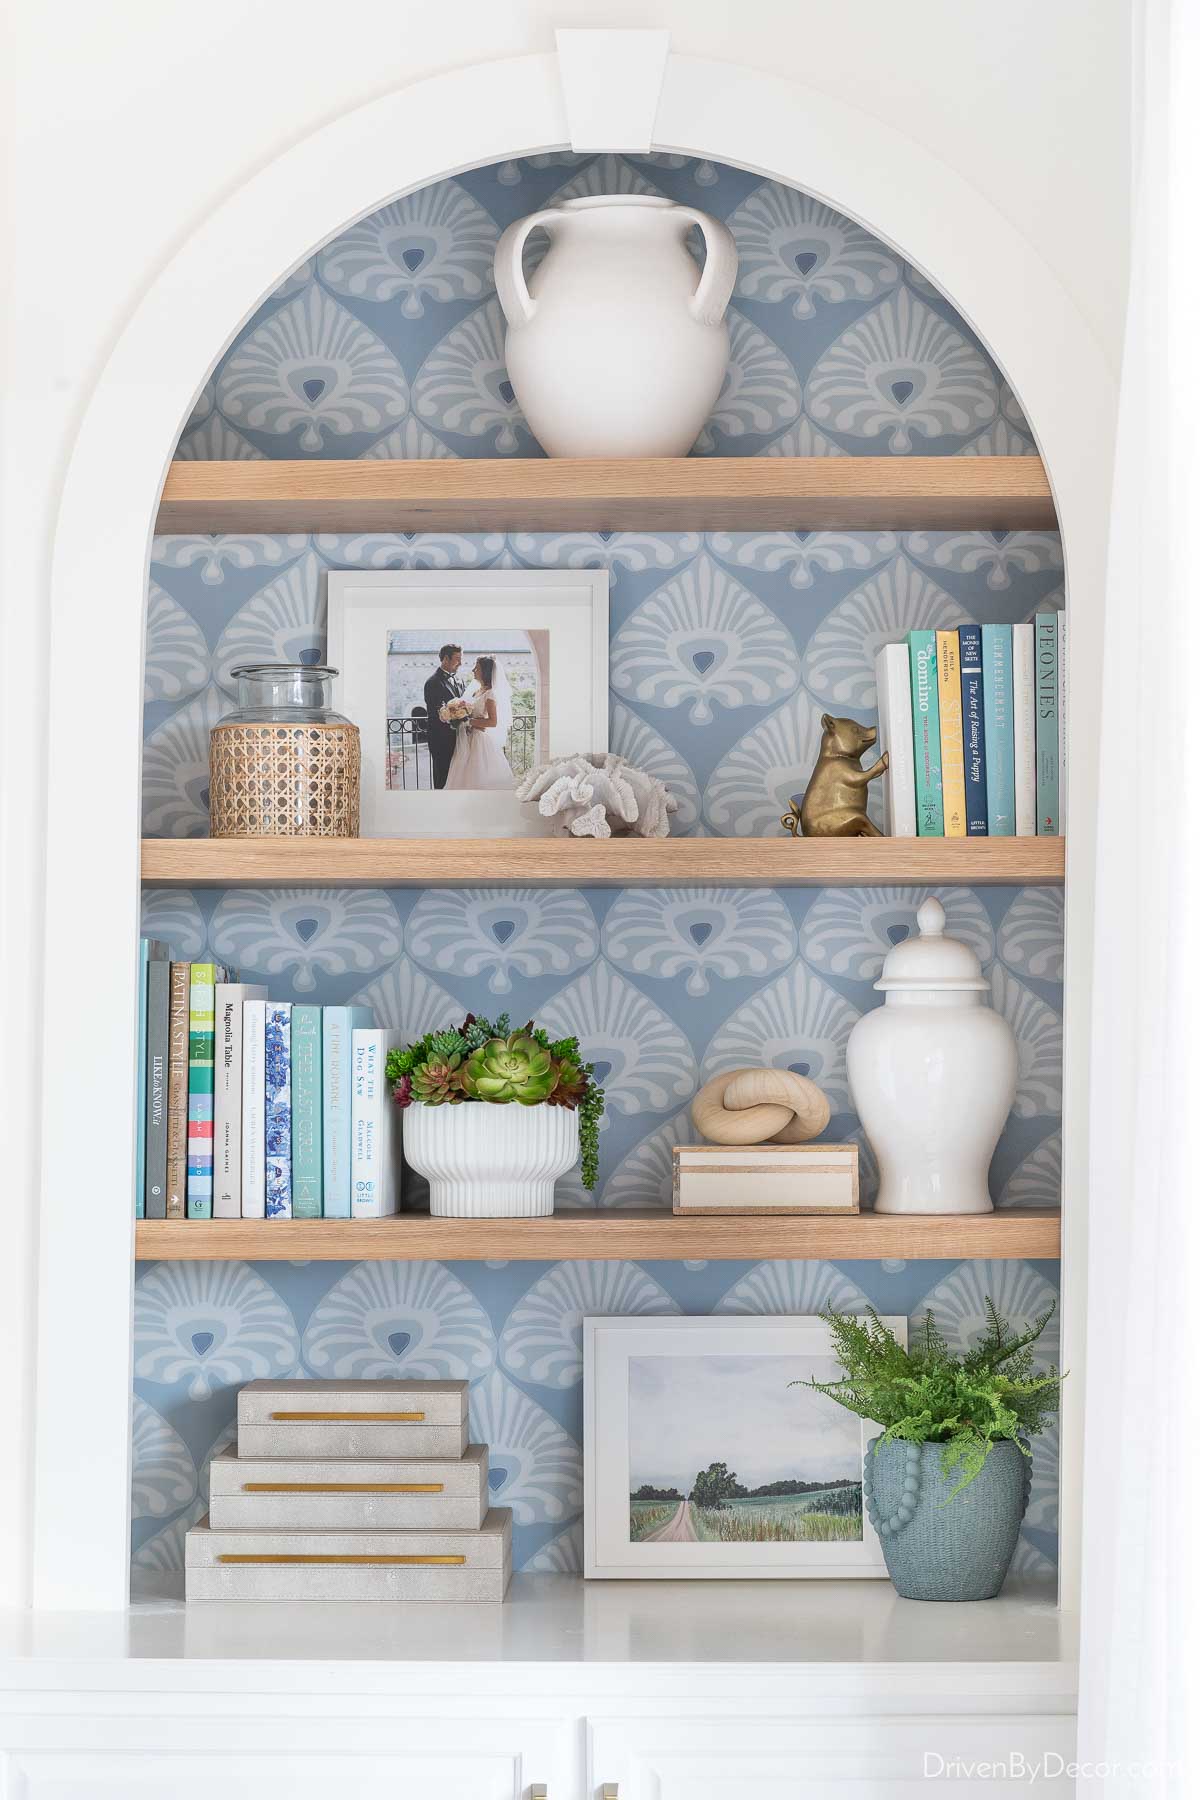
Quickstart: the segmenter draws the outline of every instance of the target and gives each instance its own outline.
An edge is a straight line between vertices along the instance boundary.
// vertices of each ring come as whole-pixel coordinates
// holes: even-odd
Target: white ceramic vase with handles
[[[507,322],[506,359],[509,380],[530,428],[549,457],[631,458],[683,456],[690,450],[713,409],[726,371],[729,346],[725,312],[738,270],[733,237],[720,220],[656,196],[614,195],[574,199],[517,221],[501,234],[495,258],[496,287]],[[548,253],[527,283],[522,269],[526,238],[539,227],[551,237]],[[687,249],[686,236],[694,225],[703,233],[707,257],[701,271]]]
[[[860,1017],[846,1045],[851,1096],[881,1171],[876,1212],[918,1214],[973,1214],[993,1210],[987,1181],[991,1158],[1016,1094],[1018,1050],[1009,1023],[986,1002],[989,986],[969,945],[944,935],[945,914],[940,902],[930,897],[917,910],[919,936],[901,942],[888,954],[876,989],[885,994],[885,1003]]]

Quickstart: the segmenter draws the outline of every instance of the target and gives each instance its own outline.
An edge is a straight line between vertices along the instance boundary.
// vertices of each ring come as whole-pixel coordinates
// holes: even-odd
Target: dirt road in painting
[[[680,1502],[675,1513],[668,1522],[642,1541],[647,1542],[694,1542],[698,1541],[691,1517],[690,1503],[686,1500]]]

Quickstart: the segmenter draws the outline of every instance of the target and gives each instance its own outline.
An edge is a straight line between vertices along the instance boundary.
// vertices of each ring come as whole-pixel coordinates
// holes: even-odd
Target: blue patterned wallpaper
[[[987,354],[939,294],[879,242],[808,197],[702,161],[551,156],[474,172],[399,202],[346,232],[267,300],[222,360],[180,442],[181,457],[536,455],[505,379],[489,259],[500,228],[558,195],[619,189],[666,192],[727,218],[741,250],[729,377],[697,454],[1031,453],[1029,430]],[[324,573],[330,568],[608,566],[612,577],[612,745],[667,779],[682,797],[677,832],[768,836],[811,768],[822,709],[874,717],[873,651],[916,625],[1022,619],[1061,602],[1061,551],[1054,533],[389,534],[169,537],[154,544],[147,631],[144,821],[148,835],[195,836],[207,831],[207,730],[231,702],[230,668],[247,659],[319,660],[324,648]],[[889,946],[907,933],[924,889],[481,892],[332,890],[149,891],[145,927],[186,957],[208,952],[268,981],[277,998],[366,1001],[414,1035],[473,1004],[579,1030],[610,1094],[595,1198],[567,1178],[558,1205],[665,1205],[671,1146],[687,1132],[687,1100],[709,1073],[759,1058],[813,1074],[834,1100],[830,1137],[861,1136],[845,1084],[844,1045]],[[516,1566],[565,1571],[580,1566],[580,1318],[586,1313],[807,1312],[826,1302],[915,1314],[929,1303],[956,1342],[979,1330],[985,1293],[1017,1315],[1035,1310],[1057,1284],[1057,1264],[844,1263],[143,1265],[136,1288],[134,1570],[141,1579],[179,1568],[185,1527],[204,1509],[208,1457],[231,1437],[236,1386],[261,1374],[450,1375],[471,1379],[473,1433],[492,1445],[495,1499],[514,1508]],[[975,947],[1021,1046],[1020,1092],[992,1168],[999,1206],[1056,1205],[1060,1162],[1062,905],[1056,890],[939,889],[952,929]],[[1018,1570],[1046,1571],[1057,1553],[1056,1439],[1041,1444]],[[875,1174],[863,1143],[867,1195]]]

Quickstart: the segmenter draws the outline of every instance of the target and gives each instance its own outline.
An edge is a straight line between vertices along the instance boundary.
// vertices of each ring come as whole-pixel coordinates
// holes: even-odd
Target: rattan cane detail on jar
[[[357,727],[333,713],[325,705],[325,686],[335,671],[298,665],[263,665],[235,671],[242,703],[233,715],[213,727],[210,736],[210,829],[213,837],[303,836],[356,837],[359,833],[360,789],[360,739]]]

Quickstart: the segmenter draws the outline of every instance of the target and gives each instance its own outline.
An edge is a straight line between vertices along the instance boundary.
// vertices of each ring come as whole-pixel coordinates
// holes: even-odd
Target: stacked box
[[[251,1381],[238,1396],[238,1444],[211,1461],[209,1515],[187,1533],[185,1563],[188,1600],[502,1600],[511,1576],[511,1512],[488,1507],[488,1448],[467,1443],[467,1383],[448,1381],[352,1381]]]

